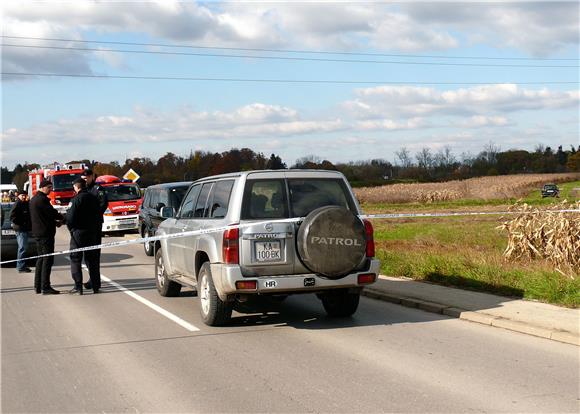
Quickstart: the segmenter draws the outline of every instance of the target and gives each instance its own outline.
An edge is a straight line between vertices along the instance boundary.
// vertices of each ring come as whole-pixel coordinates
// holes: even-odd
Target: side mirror
[[[159,212],[160,212],[163,207],[165,207],[165,204],[160,202],[155,206],[155,210]]]
[[[173,207],[162,207],[160,210],[160,214],[162,218],[172,218],[175,216],[175,212]]]

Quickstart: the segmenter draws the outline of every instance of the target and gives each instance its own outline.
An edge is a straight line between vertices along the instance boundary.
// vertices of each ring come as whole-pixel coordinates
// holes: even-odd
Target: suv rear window
[[[270,180],[248,180],[245,187],[242,214],[242,219],[262,219],[275,218],[304,217],[317,208],[330,205],[341,206],[356,212],[353,202],[343,181],[338,179],[288,179],[289,198],[286,191],[286,182],[282,179],[272,179]],[[291,213],[287,212],[290,204]]]
[[[281,179],[275,180],[248,180],[245,187],[242,214],[242,219],[288,218],[288,213],[285,181]]]
[[[334,179],[289,179],[288,183],[290,195],[290,201],[293,217],[302,217],[307,215],[312,211],[320,207],[332,205],[333,206],[340,206],[348,209],[354,211],[352,203],[351,197],[347,197],[347,192],[343,181]]]

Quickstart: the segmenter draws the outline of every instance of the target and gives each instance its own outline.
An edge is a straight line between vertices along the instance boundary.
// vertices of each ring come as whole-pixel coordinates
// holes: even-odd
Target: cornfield
[[[517,204],[510,208],[518,214],[497,228],[508,231],[508,244],[503,256],[508,260],[531,259],[546,259],[552,263],[557,271],[572,278],[580,273],[580,202],[571,203],[565,201],[545,209],[534,208],[526,204]],[[554,212],[556,210],[573,210],[579,212],[563,213]]]
[[[531,189],[540,187],[547,182],[552,182],[556,183],[580,179],[580,174],[576,173],[567,174],[539,174],[484,177],[438,183],[395,184],[378,187],[366,187],[355,189],[355,193],[360,203],[395,203],[418,202],[425,203],[441,201],[448,201],[462,199],[481,199],[485,200],[519,198],[527,194]]]

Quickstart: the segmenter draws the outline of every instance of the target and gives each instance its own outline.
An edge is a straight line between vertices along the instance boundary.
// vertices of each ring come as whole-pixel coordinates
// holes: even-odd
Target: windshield
[[[557,187],[557,186],[553,184],[547,184],[549,185],[544,185],[544,189],[549,190],[558,188]]]
[[[136,200],[141,198],[141,194],[139,188],[136,184],[120,184],[116,185],[108,185],[102,187],[107,195],[109,201],[117,201],[132,200]]]
[[[65,174],[52,175],[52,179],[53,187],[53,191],[71,191],[74,189],[72,184],[75,179],[80,178],[81,174],[79,173],[69,173]]]

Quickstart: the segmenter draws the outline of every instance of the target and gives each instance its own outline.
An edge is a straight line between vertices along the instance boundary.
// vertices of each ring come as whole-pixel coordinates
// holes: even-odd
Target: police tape
[[[208,229],[204,229],[188,231],[182,231],[178,233],[144,237],[130,240],[125,240],[84,247],[74,249],[64,250],[52,253],[23,258],[22,260],[28,260],[100,249],[104,249],[134,244],[139,244],[171,239],[187,237],[226,231],[232,229],[239,229],[274,223],[292,223],[304,221],[305,217],[280,219],[257,221],[240,224],[234,224]],[[561,210],[519,211],[461,212],[433,213],[390,213],[359,215],[358,217],[362,219],[381,219],[443,217],[468,216],[501,215],[532,214],[561,213],[580,213],[580,209],[565,209]],[[17,259],[0,262],[0,265],[16,262],[19,260]]]

